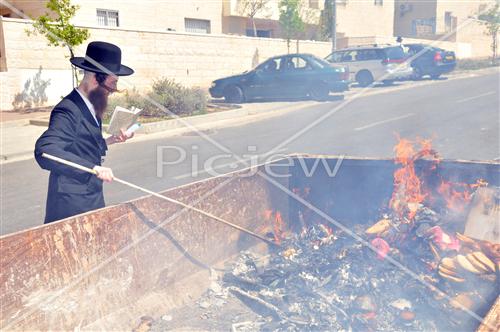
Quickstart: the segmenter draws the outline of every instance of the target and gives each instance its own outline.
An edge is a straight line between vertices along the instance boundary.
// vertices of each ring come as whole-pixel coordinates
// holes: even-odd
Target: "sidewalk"
[[[314,101],[299,101],[292,104],[288,102],[272,102],[243,104],[240,108],[208,114],[169,120],[153,123],[144,124],[131,142],[157,138],[160,135],[178,135],[196,130],[204,130],[220,126],[236,125],[260,120],[302,108],[315,103]],[[10,114],[0,112],[0,164],[8,163],[33,158],[33,153],[36,140],[47,128],[51,112],[37,112],[26,114],[9,112]]]
[[[45,111],[43,112],[22,113],[12,112],[0,112],[0,163],[10,161],[26,159],[32,157],[36,139],[47,129],[44,127],[34,126],[30,124],[30,120],[35,119],[48,119],[50,115],[50,111]]]

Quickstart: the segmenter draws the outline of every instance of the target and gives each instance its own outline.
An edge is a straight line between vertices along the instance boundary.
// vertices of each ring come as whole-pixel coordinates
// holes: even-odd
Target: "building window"
[[[209,20],[205,20],[195,19],[185,18],[185,30],[186,32],[197,33],[204,33],[209,34],[210,32],[210,22]]]
[[[416,19],[412,21],[412,36],[417,36],[415,37],[434,35],[436,32],[436,22],[435,18],[431,18],[433,19]]]
[[[119,16],[118,11],[113,10],[101,9],[97,9],[97,21],[99,26],[107,26],[118,27],[119,25]]]
[[[257,37],[267,38],[271,38],[272,36],[272,30],[257,30]],[[246,29],[246,36],[253,37],[254,35],[254,30],[252,29]]]
[[[445,23],[445,32],[448,33],[452,31],[453,27],[453,19],[452,12],[447,11],[446,10],[444,19]]]
[[[374,0],[374,5],[381,6],[383,6],[383,0]]]

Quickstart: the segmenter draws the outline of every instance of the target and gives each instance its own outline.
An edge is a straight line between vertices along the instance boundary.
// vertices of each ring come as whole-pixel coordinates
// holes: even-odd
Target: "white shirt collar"
[[[87,97],[81,92],[80,92],[78,88],[75,88],[75,89],[79,94],[82,98],[89,110],[97,124],[99,127],[99,122],[98,122],[93,104],[89,101]]]

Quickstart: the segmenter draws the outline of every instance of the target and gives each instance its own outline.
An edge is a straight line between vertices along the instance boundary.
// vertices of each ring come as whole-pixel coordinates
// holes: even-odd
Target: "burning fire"
[[[419,206],[423,202],[428,195],[422,191],[422,184],[419,178],[416,174],[414,164],[415,160],[425,157],[431,157],[435,158],[437,163],[437,153],[431,149],[431,140],[425,140],[419,139],[418,142],[422,148],[416,153],[413,142],[406,139],[399,139],[399,143],[394,147],[395,155],[395,164],[401,164],[401,168],[397,169],[394,174],[394,190],[389,205],[402,219],[406,217],[407,221],[412,221],[415,216]]]
[[[426,157],[433,158],[430,167],[425,171],[430,171],[435,170],[439,161],[437,153],[432,148],[431,140],[417,139],[417,142],[413,142],[407,139],[398,138],[400,142],[394,147],[395,155],[395,163],[402,166],[394,172],[394,190],[389,205],[401,219],[406,219],[407,222],[412,222],[422,202],[427,199],[430,199],[430,193],[424,191],[423,185],[422,181],[416,173],[414,164],[416,160]],[[471,200],[472,196],[471,192],[480,187],[489,185],[484,180],[480,179],[475,184],[457,183],[441,180],[438,192],[446,202],[446,207],[450,210],[456,212],[463,212],[466,206]],[[415,149],[416,144],[420,144],[420,149]]]
[[[273,212],[275,211],[272,210],[264,210],[263,213],[264,217],[264,221],[271,222],[272,226],[274,239],[277,244],[280,244],[281,242],[285,237],[286,230],[285,229],[285,222],[284,222],[280,211]],[[274,219],[273,217],[274,214]]]
[[[274,235],[276,243],[280,244],[282,239],[284,238],[284,228],[285,226],[280,212],[278,210],[275,215],[274,224]]]
[[[488,183],[481,179],[479,179],[475,184],[457,183],[448,182],[443,180],[439,186],[438,191],[445,200],[448,209],[457,212],[462,212],[465,208],[467,203],[469,203],[472,197],[471,191],[480,187],[484,187]]]

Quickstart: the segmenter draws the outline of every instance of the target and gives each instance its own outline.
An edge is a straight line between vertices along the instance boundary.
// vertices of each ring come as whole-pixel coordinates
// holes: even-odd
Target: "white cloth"
[[[95,110],[93,105],[83,93],[77,88],[75,90],[77,91],[82,98],[89,110],[97,124],[99,127],[99,123],[96,116]]]

